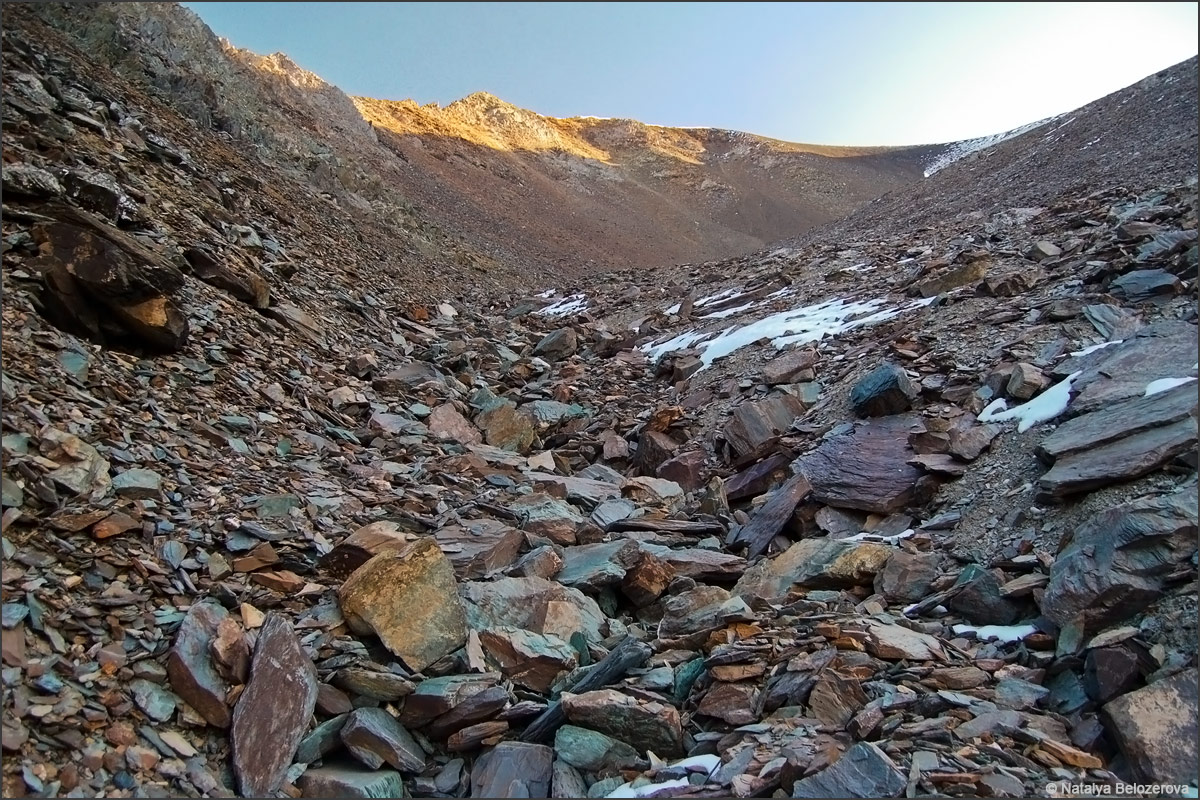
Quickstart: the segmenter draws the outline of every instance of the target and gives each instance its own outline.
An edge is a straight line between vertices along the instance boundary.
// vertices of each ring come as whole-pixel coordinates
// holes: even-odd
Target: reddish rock
[[[280,788],[314,710],[317,696],[317,676],[315,666],[301,648],[290,623],[285,616],[271,611],[259,631],[251,668],[250,678],[235,707],[231,730],[234,769],[243,797],[267,797]]]

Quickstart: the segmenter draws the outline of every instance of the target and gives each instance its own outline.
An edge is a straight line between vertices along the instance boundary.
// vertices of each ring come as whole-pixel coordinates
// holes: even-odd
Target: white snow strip
[[[767,295],[766,296],[767,299],[771,299],[788,295],[793,292],[793,287],[785,287]]]
[[[1083,371],[1076,371],[1035,398],[1021,405],[1008,410],[1006,400],[998,399],[987,406],[976,418],[981,422],[1005,421],[1015,419],[1019,420],[1018,432],[1022,433],[1034,426],[1053,419],[1065,411],[1070,401],[1070,389],[1073,382],[1081,375]]]
[[[729,317],[754,307],[759,303],[752,302],[746,304],[700,316],[699,319],[721,319]]]
[[[1070,352],[1068,355],[1072,357],[1076,357],[1085,356],[1091,353],[1110,346],[1120,344],[1125,340],[1114,340],[1116,341],[1105,342],[1089,346],[1077,351]]]
[[[663,782],[646,784],[635,789],[628,783],[624,784],[605,797],[612,798],[630,798],[647,797],[659,790],[688,787],[689,783],[687,779],[682,778]]]
[[[700,349],[703,368],[743,347],[763,339],[770,339],[777,349],[782,349],[791,344],[818,341],[828,336],[834,336],[860,326],[873,324],[893,317],[903,312],[934,302],[936,297],[911,302],[898,308],[882,308],[885,300],[853,301],[834,299],[817,304],[779,312],[743,326],[726,329],[717,333],[701,333],[694,330],[683,333],[668,341],[654,346],[643,346],[643,350],[653,362],[668,352],[704,342]],[[732,309],[731,313],[745,309]]]
[[[958,635],[964,635],[970,633],[974,633],[977,639],[981,641],[996,639],[1002,642],[1012,642],[1021,640],[1037,632],[1037,628],[1033,625],[1012,625],[1008,626],[994,625],[974,626],[962,624],[952,626],[953,632]]]
[[[584,310],[587,306],[587,297],[583,294],[575,294],[563,298],[555,303],[536,312],[538,314],[544,316],[564,316]]]
[[[923,176],[927,178],[952,163],[974,152],[988,148],[1061,118],[1063,114],[1024,125],[1002,133],[952,143],[926,167]]]
[[[1184,377],[1182,378],[1165,378],[1156,380],[1151,382],[1147,385],[1143,396],[1151,396],[1197,380],[1197,377]]]
[[[914,529],[908,529],[900,533],[889,536],[876,534],[871,532],[864,532],[839,540],[848,542],[859,541],[865,541],[894,543],[902,539],[908,538],[914,534]]]
[[[629,782],[618,787],[605,797],[612,798],[627,798],[646,797],[659,790],[685,787],[690,784],[686,777],[657,783],[651,783],[635,788]],[[718,769],[722,762],[718,755],[698,755],[674,762],[669,765],[668,769],[693,768],[688,771],[702,772],[710,776]]]
[[[944,615],[949,613],[946,607],[941,605],[937,605],[931,609],[929,613],[935,615]],[[902,611],[902,615],[906,616],[916,609],[919,603],[915,603],[905,607]]]
[[[556,289],[549,289],[534,296],[545,299],[552,297],[556,294]]]
[[[743,293],[743,289],[739,287],[725,290],[709,296],[704,297],[695,302],[694,307],[698,308],[726,299],[730,299],[739,296]]]
[[[677,303],[664,310],[664,313],[671,315],[676,314],[680,311],[682,303]]]
[[[672,351],[688,348],[693,344],[706,338],[709,334],[697,332],[693,330],[678,335],[667,341],[655,346],[643,346],[648,358],[653,362],[658,360],[663,355]]]

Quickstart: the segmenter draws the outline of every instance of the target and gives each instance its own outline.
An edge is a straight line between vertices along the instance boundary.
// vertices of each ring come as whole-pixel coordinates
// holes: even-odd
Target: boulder
[[[1095,514],[1075,530],[1068,544],[1050,568],[1050,581],[1040,602],[1043,613],[1061,627],[1080,621],[1087,632],[1094,632],[1119,623],[1162,596],[1169,576],[1193,560],[1197,551],[1197,498],[1194,486],[1166,496],[1137,500]]]
[[[1198,749],[1198,723],[1197,668],[1187,670],[1111,701],[1102,708],[1102,716],[1107,730],[1116,742],[1138,779],[1150,783],[1193,784],[1197,777]]]
[[[341,587],[339,594],[342,611],[350,627],[359,634],[375,633],[390,651],[404,660],[409,668],[418,671],[464,645],[467,633],[466,618],[458,595],[453,566],[431,536],[415,542],[405,550],[382,553],[373,557],[354,572]]]
[[[791,796],[795,798],[887,798],[901,796],[908,783],[903,774],[893,761],[876,745],[869,742],[859,742],[844,753],[835,763],[812,775],[795,782]]]
[[[895,364],[885,363],[857,382],[851,390],[850,401],[853,412],[860,417],[878,417],[899,414],[911,409],[918,392],[904,370]]]
[[[576,333],[573,328],[568,327],[559,329],[543,337],[534,348],[533,355],[540,356],[552,362],[566,359],[575,354],[578,345]]]

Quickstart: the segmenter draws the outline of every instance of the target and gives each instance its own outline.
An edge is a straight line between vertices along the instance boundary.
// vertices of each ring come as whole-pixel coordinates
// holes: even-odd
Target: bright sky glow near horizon
[[[404,3],[186,2],[215,33],[262,55],[278,51],[351,95],[445,104],[477,91],[487,91],[511,103],[550,116],[627,117],[658,125],[729,128],[796,142],[837,145],[899,145],[946,142],[997,133],[1081,106],[1197,54],[1197,3]]]

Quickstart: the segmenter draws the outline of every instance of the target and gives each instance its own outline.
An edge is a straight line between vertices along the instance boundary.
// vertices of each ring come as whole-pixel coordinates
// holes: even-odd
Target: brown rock
[[[216,671],[231,684],[243,684],[248,680],[250,663],[250,648],[241,626],[234,618],[228,616],[221,619],[218,624],[216,637],[212,640],[212,654]]]
[[[717,683],[712,686],[704,696],[696,710],[697,714],[719,718],[731,725],[743,725],[756,721],[757,717],[754,712],[758,691],[748,684]]]
[[[539,692],[547,692],[554,681],[562,671],[574,668],[577,663],[577,654],[566,642],[556,636],[535,633],[517,628],[497,627],[480,632],[480,642],[485,651],[498,666],[502,672],[516,683]]]
[[[410,544],[410,538],[395,522],[385,521],[378,521],[359,528],[343,540],[321,559],[320,565],[322,569],[335,578],[344,579],[375,555],[384,552],[402,550]]]
[[[811,714],[825,724],[840,728],[845,727],[854,716],[867,702],[867,697],[858,681],[843,676],[833,671],[824,671],[811,691],[808,703]]]
[[[1021,362],[1015,365],[1006,387],[1007,394],[1011,397],[1022,400],[1029,400],[1049,385],[1049,380],[1038,368],[1030,364]]]
[[[805,348],[791,351],[777,357],[768,363],[763,370],[763,376],[764,382],[771,386],[796,382],[812,380],[814,376],[813,371],[817,357],[816,351],[810,348]]]
[[[882,595],[890,602],[913,603],[919,601],[927,595],[933,582],[940,576],[939,557],[934,553],[911,553],[898,549],[890,557],[877,574],[874,583],[875,592]]]
[[[781,434],[790,428],[794,420],[804,412],[804,407],[800,400],[790,394],[778,393],[760,401],[743,403],[739,405],[724,429],[723,434],[733,453],[743,462],[763,454],[764,450]]]
[[[648,605],[659,598],[677,574],[675,568],[665,561],[646,551],[640,550],[636,560],[627,570],[621,582],[621,591],[639,608]]]
[[[467,634],[464,612],[458,597],[453,567],[432,537],[419,540],[403,551],[381,553],[373,557],[350,576],[339,591],[342,611],[352,629],[361,634],[375,633],[389,650],[404,660],[411,669],[419,671],[463,645]]]
[[[235,708],[231,729],[234,770],[243,796],[268,796],[280,787],[315,707],[317,692],[317,674],[312,662],[302,650],[286,617],[271,611],[259,632],[251,668],[250,679]]]
[[[852,433],[830,438],[796,461],[796,465],[812,485],[812,496],[817,500],[836,507],[850,508],[887,514],[901,510],[918,499],[922,471],[907,463],[913,454],[907,445],[908,428],[914,420],[906,415],[875,419],[866,424],[857,425]]]
[[[674,482],[686,491],[694,491],[705,485],[707,479],[706,460],[705,452],[699,450],[690,450],[674,456],[660,464],[655,473],[657,477]]]
[[[520,531],[496,520],[483,519],[479,520],[464,520],[461,525],[452,525],[439,529],[435,535],[435,539],[449,559],[459,580],[471,580],[485,577],[504,569],[515,561],[525,539]]]
[[[426,420],[426,424],[432,436],[439,439],[446,439],[464,444],[471,443],[477,444],[483,442],[483,437],[479,430],[468,420],[448,403],[444,403],[434,408]]]
[[[1147,782],[1172,783],[1188,783],[1195,781],[1198,757],[1197,685],[1198,673],[1195,667],[1111,701],[1102,708],[1102,717],[1110,734],[1115,740],[1137,776]]]
[[[603,689],[579,694],[564,692],[561,699],[563,710],[571,723],[597,731],[629,744],[643,752],[649,750],[662,757],[673,757],[682,755],[683,734],[678,710],[672,706],[657,702],[641,702],[626,694],[613,690]]]
[[[802,473],[791,477],[769,497],[749,521],[736,535],[729,540],[728,544],[746,543],[749,557],[753,557],[762,553],[791,517],[797,505],[809,495],[812,486],[809,481]]]
[[[886,660],[945,660],[946,656],[939,641],[930,635],[911,630],[900,626],[870,621],[867,625],[866,651],[875,657]]]
[[[652,429],[647,426],[639,438],[635,456],[635,460],[642,474],[654,475],[660,466],[674,455],[679,446],[678,442],[665,432]]]
[[[368,767],[379,770],[385,763],[402,772],[421,772],[425,767],[425,753],[404,727],[390,714],[382,708],[359,708],[350,714],[341,730],[341,739],[351,754]]]

